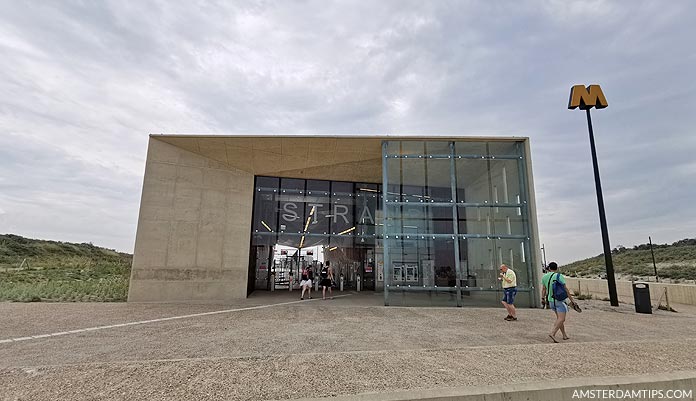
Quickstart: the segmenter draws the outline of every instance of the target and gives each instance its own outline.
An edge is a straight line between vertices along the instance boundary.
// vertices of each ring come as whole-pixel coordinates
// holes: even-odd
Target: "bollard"
[[[315,278],[314,283],[314,290],[318,292],[319,288],[319,283],[320,279],[319,278]]]
[[[291,292],[293,288],[292,289],[293,285],[293,275],[290,275],[289,278],[289,283],[288,281],[289,285],[288,283],[289,291]]]
[[[358,274],[356,278],[356,288],[357,292],[360,292],[361,290],[361,278],[359,274]]]
[[[342,274],[340,277],[340,286],[339,288],[341,292],[343,292],[344,284],[344,278]]]
[[[275,291],[275,273],[271,273],[270,287],[270,291]]]

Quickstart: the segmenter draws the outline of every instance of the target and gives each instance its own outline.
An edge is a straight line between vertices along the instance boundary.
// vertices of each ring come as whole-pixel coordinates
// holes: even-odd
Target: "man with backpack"
[[[571,305],[575,305],[572,296],[566,285],[565,279],[558,271],[558,264],[552,261],[548,266],[548,272],[542,278],[542,303],[546,302],[549,308],[553,310],[556,316],[556,320],[549,336],[555,344],[558,342],[555,337],[559,329],[563,336],[563,340],[569,340],[564,325],[568,310],[568,306],[565,301],[569,298]]]

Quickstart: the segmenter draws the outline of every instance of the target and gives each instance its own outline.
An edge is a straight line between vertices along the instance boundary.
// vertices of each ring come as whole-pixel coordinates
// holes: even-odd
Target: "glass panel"
[[[488,142],[488,154],[494,156],[521,156],[521,142],[511,141],[496,141],[494,142]]]
[[[518,203],[518,199],[522,199],[519,170],[519,165],[518,160],[507,160],[498,159],[491,160],[489,164],[492,190],[492,203]]]
[[[366,184],[362,185],[356,185],[355,201],[356,207],[355,211],[356,225],[356,245],[363,246],[374,246],[377,234],[377,212],[380,205],[379,203],[380,199],[379,186],[375,184]]]
[[[390,156],[396,155],[400,155],[401,153],[401,142],[399,141],[388,141],[386,144],[386,154]]]
[[[425,144],[421,141],[401,141],[401,155],[424,155],[424,148]]]
[[[254,234],[252,238],[252,245],[269,245],[275,242],[275,237],[277,230],[277,210],[278,204],[276,198],[279,187],[279,178],[258,177],[256,181],[256,186],[254,196],[254,208],[253,212],[254,220],[252,228]]]
[[[428,305],[453,306],[457,304],[455,287],[456,283],[455,261],[453,239],[436,239],[419,240],[393,239],[388,240],[390,267],[386,278],[389,285],[389,305]]]
[[[446,141],[433,141],[431,142],[426,142],[425,147],[427,151],[423,154],[430,155],[450,155],[451,153],[450,146],[450,142]]]
[[[495,290],[499,284],[497,279],[498,275],[498,267],[496,264],[494,252],[495,247],[493,240],[473,238],[460,239],[460,262],[463,278],[468,279],[468,287],[475,287],[488,290]]]
[[[426,188],[426,161],[423,159],[397,159],[400,163],[400,175],[392,183],[397,184],[401,184],[402,188],[402,192],[401,201],[415,201],[420,197],[427,195]]]
[[[325,245],[329,242],[322,236],[330,233],[330,217],[332,209],[330,191],[330,181],[307,180],[306,189],[305,200],[307,212],[307,216],[310,217],[310,223],[306,230],[308,234],[305,241],[306,246],[318,245],[322,244]]]
[[[332,235],[352,237],[355,233],[355,204],[353,194],[354,188],[352,183],[342,182],[331,182],[332,202],[332,206],[330,222]]]
[[[528,258],[522,259],[524,240],[504,240],[469,238],[459,240],[460,248],[460,264],[462,271],[462,295],[463,305],[498,305],[502,296],[502,286],[498,278],[500,264],[505,263],[516,273],[518,293],[515,304],[519,306],[529,306],[533,293],[529,292],[530,287],[528,269]]]
[[[472,156],[484,156],[488,155],[487,146],[486,142],[460,141],[455,143],[455,156],[463,156],[467,155]]]
[[[458,208],[459,224],[459,234],[475,234],[496,236],[499,235],[526,235],[526,218],[518,213],[519,208],[513,207],[460,207]]]
[[[530,283],[528,271],[529,255],[527,255],[526,240],[519,239],[500,239],[494,241],[496,249],[496,260],[498,266],[504,263],[516,273],[517,281],[517,285],[519,289],[530,287]]]
[[[388,232],[392,234],[408,234],[412,235],[429,234],[453,234],[452,213],[452,208],[448,206],[434,206],[417,204],[411,205],[388,205],[388,211],[390,223],[388,226]]]
[[[491,188],[489,174],[489,161],[482,159],[455,159],[456,182],[457,198],[458,202],[473,203],[487,203],[491,201]]]
[[[491,214],[491,208],[487,207],[459,207],[458,209],[459,227],[459,234],[472,234],[491,235],[493,228],[492,223],[493,225]]]
[[[282,178],[280,184],[280,194],[278,195],[279,205],[279,224],[278,229],[280,234],[278,236],[278,243],[285,246],[298,247],[300,246],[302,234],[304,230],[304,226],[306,211],[304,188],[305,180],[296,179]]]
[[[453,202],[451,183],[452,174],[451,167],[451,159],[427,159],[426,164],[427,190],[425,201],[429,200],[433,202]]]

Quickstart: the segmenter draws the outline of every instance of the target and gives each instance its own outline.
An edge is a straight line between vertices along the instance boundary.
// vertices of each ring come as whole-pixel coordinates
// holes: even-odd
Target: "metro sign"
[[[574,109],[579,107],[582,110],[588,110],[594,107],[598,109],[606,108],[608,104],[600,86],[598,85],[590,85],[586,87],[583,85],[574,85],[571,89],[568,109]]]

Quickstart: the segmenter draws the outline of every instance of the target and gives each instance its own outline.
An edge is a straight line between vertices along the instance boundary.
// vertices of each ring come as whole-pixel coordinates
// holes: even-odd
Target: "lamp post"
[[[583,85],[574,85],[571,89],[568,109],[572,109],[579,108],[586,111],[594,174],[597,198],[605,261],[610,302],[611,306],[619,306],[611,251],[606,220],[599,170],[596,153],[590,110],[593,107],[600,109],[609,106],[599,85],[590,85],[586,87]]]
[[[544,271],[546,270],[547,266],[545,251],[545,246],[543,243],[541,248],[543,255],[543,265]]]

